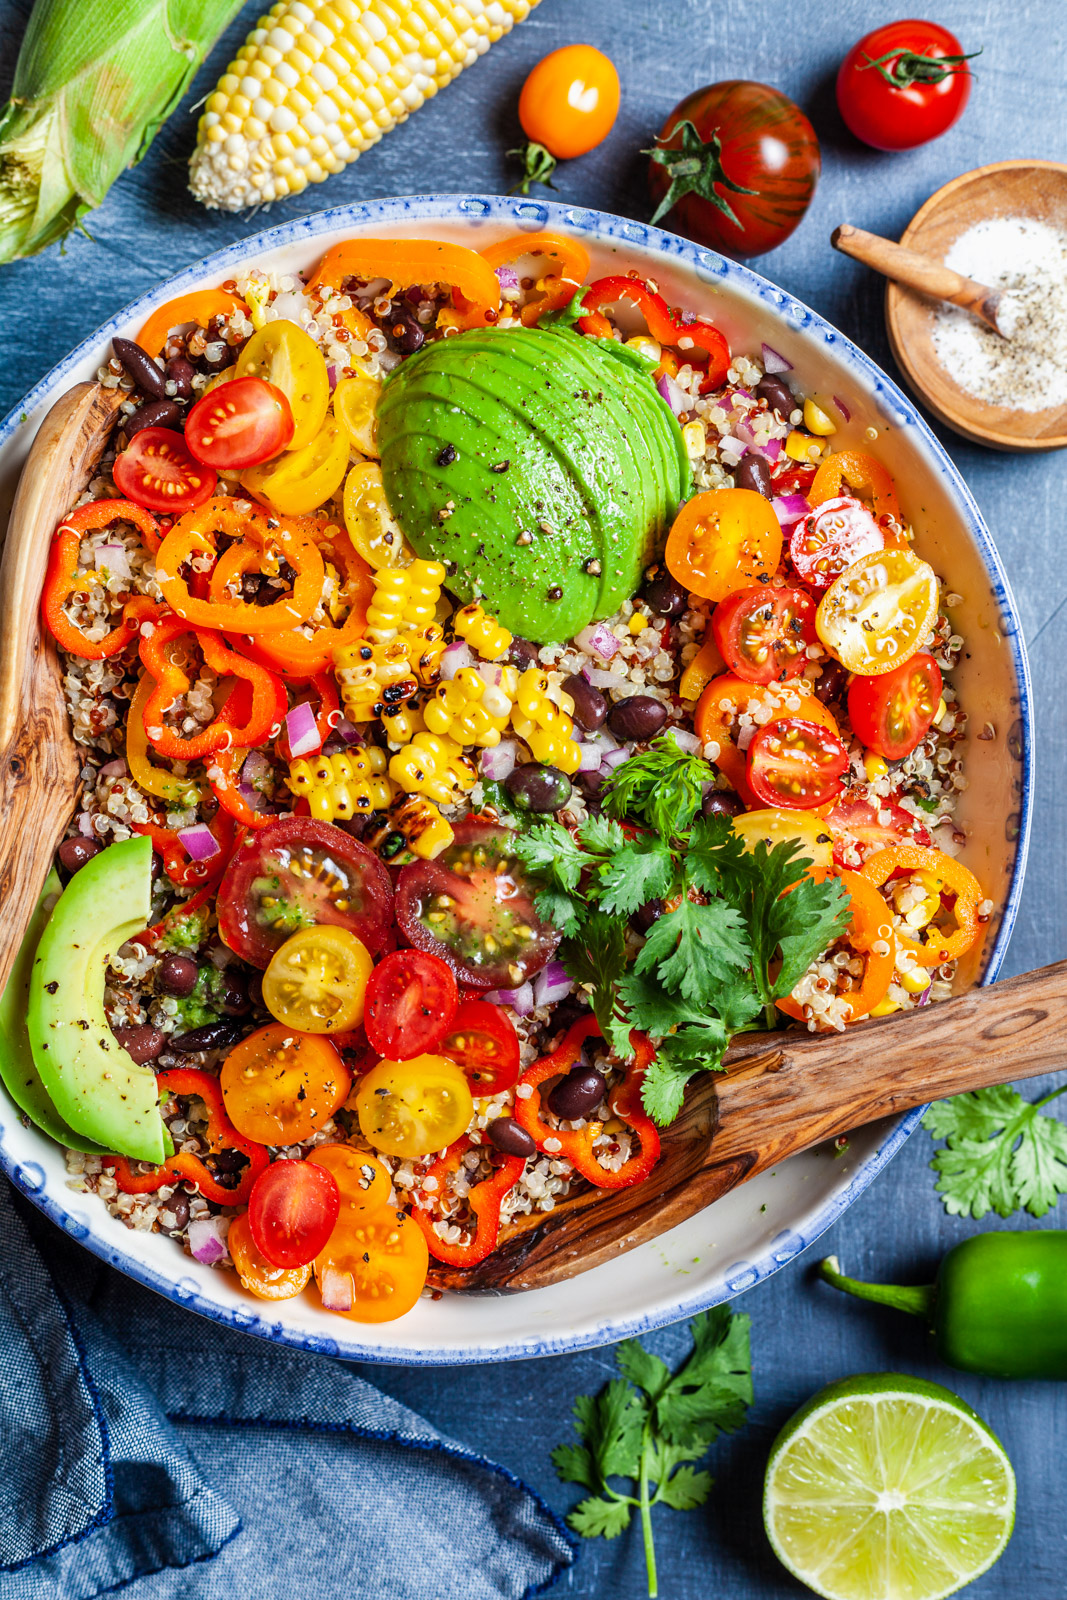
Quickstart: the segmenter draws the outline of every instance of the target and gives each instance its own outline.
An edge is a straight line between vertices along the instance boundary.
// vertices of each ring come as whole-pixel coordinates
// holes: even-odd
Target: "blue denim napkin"
[[[0,1595],[5,1600],[86,1600],[121,1589],[132,1600],[299,1600],[344,1594],[352,1600],[514,1600],[543,1592],[574,1558],[573,1540],[541,1497],[503,1468],[438,1433],[421,1418],[370,1386],[337,1360],[264,1344],[185,1312],[113,1272],[70,1241],[0,1182],[0,1434],[4,1471],[0,1485]]]

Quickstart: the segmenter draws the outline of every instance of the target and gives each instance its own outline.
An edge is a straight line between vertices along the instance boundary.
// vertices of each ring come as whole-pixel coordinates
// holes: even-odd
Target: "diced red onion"
[[[920,1008],[930,1003],[931,989],[933,985],[927,985],[926,989],[924,989],[917,999],[917,1004]]]
[[[656,387],[661,396],[671,408],[672,412],[676,415],[687,409],[689,404],[688,399],[684,392],[674,379],[664,373],[656,380]]]
[[[733,389],[723,396],[721,404],[727,407],[732,407],[735,400],[739,398],[750,401],[755,397],[748,391],[738,387]]]
[[[334,732],[347,746],[360,742],[361,737],[358,727],[343,717],[337,721]]]
[[[851,410],[843,400],[835,394],[832,398],[835,406],[846,423],[851,420]]]
[[[241,781],[237,786],[238,792],[252,811],[257,810],[263,797],[252,785]]]
[[[458,671],[475,666],[475,660],[467,644],[463,641],[455,641],[445,649],[440,659],[440,676],[442,680],[449,681],[454,679]]]
[[[603,752],[587,743],[582,745],[579,767],[580,772],[594,772],[599,771],[602,762]]]
[[[193,861],[200,862],[208,860],[219,853],[220,847],[209,827],[205,824],[200,823],[178,831],[177,837]]]
[[[584,628],[574,636],[574,644],[587,653],[597,655],[605,660],[610,660],[619,649],[619,642],[611,629],[601,622],[596,622]]]
[[[602,757],[601,768],[611,772],[630,758],[630,752],[624,749],[620,749],[607,752]]]
[[[129,556],[124,544],[117,542],[107,542],[97,546],[95,552],[95,567],[97,571],[106,568],[112,576],[122,579],[128,579],[131,575]]]
[[[479,662],[475,670],[484,683],[490,688],[498,687],[504,682],[504,671],[502,665],[497,662]]]
[[[325,1266],[320,1276],[319,1284],[322,1303],[324,1308],[331,1311],[344,1312],[351,1311],[354,1301],[354,1281],[351,1273]]]
[[[327,365],[327,372],[330,391],[332,392],[336,386],[337,382],[337,368],[333,363]]]
[[[502,740],[497,746],[483,750],[480,759],[480,771],[492,781],[500,782],[507,778],[516,765],[518,752],[516,743],[512,740]]]
[[[586,736],[586,744],[590,747],[595,748],[602,754],[619,749],[619,742],[607,727],[602,727],[595,732]],[[620,680],[612,678],[612,683],[616,683]]]
[[[267,780],[272,770],[271,763],[261,750],[253,750],[248,754],[242,767],[240,775],[241,785],[254,786]]]
[[[759,447],[763,455],[772,463],[776,463],[781,453],[782,445],[782,441],[777,438],[773,438],[767,441],[766,445]]]
[[[533,988],[531,982],[526,982],[520,988],[513,990],[498,990],[487,993],[482,997],[491,1003],[508,1006],[520,1016],[527,1016],[534,1008]]]
[[[556,1004],[574,991],[574,984],[561,963],[557,961],[550,961],[543,971],[536,975],[533,984],[533,993],[535,1008]]]
[[[301,702],[288,711],[285,719],[286,737],[291,757],[295,759],[316,753],[320,750],[322,742],[316,723],[313,707],[310,702]]]
[[[734,426],[734,433],[736,438],[749,445],[755,445],[755,433],[750,419],[744,415]]]
[[[762,352],[764,370],[769,375],[775,375],[793,370],[792,365],[786,358],[767,344],[762,343]]]
[[[701,739],[696,735],[678,727],[672,727],[669,731],[672,738],[678,747],[683,751],[691,754],[700,752],[703,747]]]
[[[225,1241],[229,1225],[229,1219],[216,1216],[190,1221],[188,1228],[188,1236],[191,1253],[196,1260],[207,1265],[212,1265],[222,1260],[227,1253]]]
[[[95,838],[92,822],[91,815],[86,812],[79,814],[77,824],[79,833],[84,837]]]
[[[789,527],[809,513],[811,508],[804,496],[796,494],[782,496],[772,499],[772,506],[781,528]]]
[[[736,465],[749,448],[747,443],[730,435],[720,437],[719,443],[720,453],[727,465]]]
[[[101,777],[112,777],[121,776],[126,773],[126,763],[124,759],[117,758],[110,761],[100,768],[100,773]]]
[[[501,289],[513,290],[520,288],[520,279],[514,268],[506,265],[495,268],[495,274]]]
[[[621,687],[622,680],[619,676],[609,671],[593,667],[582,667],[581,674],[592,687],[602,690]]]

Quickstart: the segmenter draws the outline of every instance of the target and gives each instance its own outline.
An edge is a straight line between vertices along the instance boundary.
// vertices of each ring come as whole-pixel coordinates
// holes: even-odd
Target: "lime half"
[[[764,1523],[775,1554],[794,1575],[825,1600],[939,1600],[982,1575],[1002,1554],[1013,1529],[1016,1487],[1012,1465],[993,1432],[963,1401],[941,1386],[900,1375],[860,1375],[823,1389],[786,1424],[773,1445],[765,1480]]]

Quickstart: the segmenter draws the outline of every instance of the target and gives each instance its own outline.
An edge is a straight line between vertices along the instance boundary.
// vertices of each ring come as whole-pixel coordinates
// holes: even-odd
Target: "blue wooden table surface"
[[[258,13],[247,7],[140,168],[124,176],[89,223],[93,237],[0,270],[0,416],[79,339],[129,299],[190,261],[275,220],[352,199],[459,189],[503,192],[514,179],[503,153],[519,140],[514,105],[526,72],[548,50],[579,39],[603,48],[618,64],[624,92],[620,119],[605,146],[560,173],[561,198],[642,218],[648,217],[642,150],[680,95],[703,83],[739,76],[777,84],[807,109],[823,142],[824,174],[809,215],[795,237],[754,265],[829,318],[891,371],[879,280],[829,249],[829,231],[845,220],[895,238],[930,192],[960,172],[1006,157],[1067,158],[1067,55],[1062,0],[940,0],[935,13],[972,50],[984,46],[967,115],[946,137],[915,153],[887,157],[857,145],[841,124],[832,93],[838,60],[856,37],[893,16],[895,8],[862,0],[766,0],[760,8],[706,0],[544,0],[532,18],[450,88],[346,172],[258,219],[204,212],[186,194],[184,164],[195,134],[194,103],[207,92]],[[794,1408],[824,1383],[855,1372],[897,1370],[948,1382],[1000,1433],[1019,1474],[1019,1512],[1015,1535],[1002,1562],[969,1592],[1007,1600],[1060,1600],[1067,1588],[1067,1525],[1062,1468],[1067,1392],[1062,1386],[982,1382],[939,1368],[920,1325],[844,1300],[813,1281],[812,1262],[832,1247],[857,1274],[904,1282],[927,1279],[945,1250],[978,1226],[946,1218],[934,1192],[929,1138],[921,1131],[820,1245],[737,1302],[752,1318],[756,1401],[746,1430],[712,1452],[716,1486],[708,1507],[693,1513],[656,1512],[661,1594],[687,1600],[713,1592],[729,1600],[800,1595],[765,1545],[759,1514],[760,1484],[769,1441]],[[1063,777],[1067,754],[1062,683],[1067,631],[1063,457],[994,455],[946,434],[945,440],[989,521],[1015,589],[1030,650],[1035,687],[1037,780],[1030,874],[1005,973],[1020,972],[1067,955]],[[565,1510],[571,1493],[555,1481],[548,1452],[566,1433],[574,1396],[598,1387],[612,1370],[611,1350],[527,1363],[462,1370],[366,1368],[366,1375],[455,1435],[508,1464]],[[591,1542],[557,1593],[634,1600],[646,1591],[639,1538]],[[0,89],[6,92],[29,0],[0,0]],[[676,1358],[687,1342],[681,1326],[649,1340],[666,1359]],[[992,1227],[1062,1224],[1055,1211],[1041,1224],[1019,1218]]]

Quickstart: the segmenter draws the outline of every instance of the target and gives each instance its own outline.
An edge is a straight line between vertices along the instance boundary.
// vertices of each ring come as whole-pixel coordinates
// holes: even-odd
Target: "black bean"
[[[595,809],[599,806],[601,793],[606,781],[606,776],[601,770],[593,771],[579,772],[578,777],[579,785],[588,804]]]
[[[159,1218],[159,1230],[169,1236],[176,1237],[181,1235],[188,1224],[190,1215],[189,1197],[178,1189],[167,1201],[161,1203],[161,1210]],[[165,1215],[173,1218],[173,1222],[168,1223],[163,1220]]]
[[[667,573],[661,573],[645,585],[642,592],[645,600],[656,615],[671,618],[681,617],[689,609],[690,597],[688,591]]]
[[[97,841],[83,836],[76,836],[63,840],[58,848],[57,855],[61,865],[67,872],[74,874],[99,852],[101,847]]]
[[[116,337],[112,341],[113,351],[128,375],[142,392],[158,399],[165,398],[165,376],[152,358],[134,341]]]
[[[573,721],[586,732],[593,732],[600,728],[607,718],[609,704],[605,696],[579,673],[569,676],[562,685],[564,692],[570,695],[574,704]]]
[[[812,683],[812,689],[816,698],[825,705],[842,700],[847,690],[849,674],[840,662],[832,659],[823,663],[823,671]]]
[[[662,729],[667,720],[667,711],[664,705],[658,700],[646,695],[635,695],[615,703],[610,709],[607,720],[610,731],[620,740],[639,741],[650,739]]]
[[[655,898],[640,906],[630,917],[630,924],[634,931],[643,936],[647,934],[655,922],[663,915],[665,908],[663,899]]]
[[[390,331],[399,350],[404,354],[411,354],[419,350],[425,341],[425,331],[413,317],[404,317],[392,324]]]
[[[247,986],[240,972],[228,967],[221,973],[218,997],[214,1002],[225,1016],[238,1016],[247,1013],[250,1008]]]
[[[572,782],[560,769],[540,763],[526,763],[513,769],[505,780],[505,788],[519,810],[535,813],[549,813],[557,811],[567,804],[572,794]]]
[[[590,1008],[574,995],[564,997],[553,1009],[549,1025],[549,1036],[562,1035],[576,1022],[588,1018]]]
[[[701,807],[701,815],[707,818],[723,815],[732,817],[740,815],[745,809],[744,804],[738,795],[732,790],[712,790],[704,797]]]
[[[766,400],[769,408],[779,414],[784,422],[788,420],[793,410],[797,408],[797,401],[788,387],[781,379],[775,376],[765,375],[758,383],[756,389],[757,397]]]
[[[124,420],[123,427],[127,439],[131,439],[136,433],[147,427],[161,427],[177,430],[182,422],[183,412],[176,402],[168,398],[148,400]]]
[[[163,993],[171,996],[184,998],[191,994],[196,985],[199,974],[198,963],[190,957],[178,954],[168,954],[161,962],[156,972],[156,987]]]
[[[580,1061],[563,1077],[559,1080],[548,1096],[547,1101],[549,1110],[560,1119],[570,1121],[588,1116],[602,1101],[605,1089],[605,1079],[591,1066]]]
[[[195,367],[183,356],[177,356],[167,363],[166,376],[175,384],[175,398],[182,400],[190,400],[193,394],[192,381],[195,374]]]
[[[200,1026],[168,1041],[170,1049],[182,1054],[192,1054],[225,1047],[235,1041],[239,1031],[231,1021],[221,1020]]]
[[[501,1116],[494,1119],[489,1125],[487,1130],[489,1139],[495,1148],[507,1155],[529,1157],[536,1154],[537,1147],[531,1135],[512,1118],[507,1116]]]
[[[113,1029],[115,1039],[137,1064],[145,1064],[156,1059],[160,1055],[165,1043],[164,1036],[158,1029],[145,1025]]]
[[[508,663],[523,671],[539,663],[539,645],[515,635],[509,648],[506,659]]]
[[[247,1161],[247,1156],[240,1150],[233,1148],[225,1148],[214,1153],[211,1158],[215,1170],[221,1175],[235,1175],[242,1171]]]
[[[753,491],[768,499],[774,498],[769,465],[765,458],[749,451],[742,460],[735,474],[735,481],[738,488]]]

